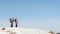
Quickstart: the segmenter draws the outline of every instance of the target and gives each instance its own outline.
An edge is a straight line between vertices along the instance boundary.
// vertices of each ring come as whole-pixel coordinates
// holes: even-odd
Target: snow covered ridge
[[[8,27],[4,28],[0,28],[0,34],[52,34],[47,31],[35,29],[25,28],[9,28],[11,27],[7,28]]]

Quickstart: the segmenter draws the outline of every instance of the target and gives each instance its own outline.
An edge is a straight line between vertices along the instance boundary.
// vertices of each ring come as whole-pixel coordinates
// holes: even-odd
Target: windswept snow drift
[[[47,32],[49,31],[40,30],[36,29],[24,28],[7,28],[3,29],[5,28],[0,28],[0,34],[51,34]]]

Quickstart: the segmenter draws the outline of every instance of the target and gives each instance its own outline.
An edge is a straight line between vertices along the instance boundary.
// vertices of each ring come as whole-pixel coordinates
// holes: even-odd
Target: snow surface
[[[2,26],[0,29],[0,34],[12,34],[10,33],[16,34],[51,34],[49,33],[48,32],[48,31],[36,29],[26,28],[17,28],[13,27],[15,28],[5,27],[5,30],[2,30]],[[13,32],[14,32],[15,33],[13,33]]]

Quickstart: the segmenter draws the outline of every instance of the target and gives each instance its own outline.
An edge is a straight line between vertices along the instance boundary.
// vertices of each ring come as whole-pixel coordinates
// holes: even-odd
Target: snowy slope
[[[28,28],[9,28],[11,27],[7,28],[8,27],[4,28],[6,29],[0,28],[0,34],[51,34],[49,33],[48,32],[48,31],[41,30]]]

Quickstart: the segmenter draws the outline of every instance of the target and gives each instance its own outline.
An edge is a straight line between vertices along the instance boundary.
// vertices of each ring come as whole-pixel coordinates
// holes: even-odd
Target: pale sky
[[[10,27],[9,19],[10,17],[14,17],[14,18],[18,17],[19,25],[19,27],[30,28],[34,28],[48,30],[52,30],[56,32],[60,32],[60,26],[59,28],[60,24],[60,0],[0,0],[0,27]]]

